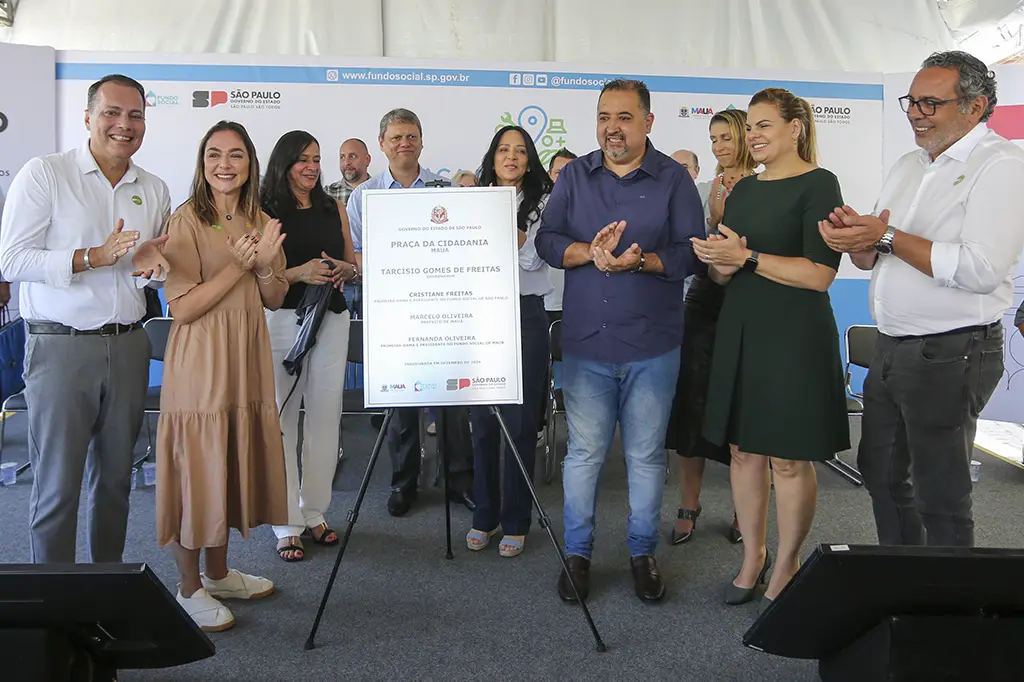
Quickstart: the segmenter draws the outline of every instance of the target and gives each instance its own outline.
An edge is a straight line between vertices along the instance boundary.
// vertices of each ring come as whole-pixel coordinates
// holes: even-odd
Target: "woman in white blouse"
[[[501,412],[532,481],[535,459],[536,433],[543,405],[547,361],[549,353],[548,321],[543,298],[552,290],[547,265],[536,252],[534,241],[553,184],[541,162],[533,141],[525,130],[517,126],[505,126],[496,132],[482,161],[480,186],[511,186],[517,189],[517,215],[522,353],[523,404],[501,406]],[[525,480],[510,450],[506,451],[503,472],[499,469],[501,433],[496,419],[488,408],[473,408],[470,413],[474,455],[474,479],[476,507],[472,526],[465,539],[470,550],[482,550],[490,544],[490,538],[501,528],[504,534],[499,544],[499,554],[504,557],[514,557],[521,553],[530,528],[532,500]]]

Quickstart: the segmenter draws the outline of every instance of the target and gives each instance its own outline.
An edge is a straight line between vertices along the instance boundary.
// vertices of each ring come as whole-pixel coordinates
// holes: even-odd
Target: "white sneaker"
[[[176,599],[186,612],[201,629],[206,632],[217,632],[226,630],[234,626],[235,620],[229,609],[216,599],[210,596],[208,592],[202,588],[198,590],[189,598],[183,598],[179,587]]]
[[[223,579],[217,580],[210,579],[203,574],[201,576],[203,586],[211,596],[221,599],[255,599],[267,596],[274,592],[274,583],[266,578],[249,575],[233,569],[229,569],[228,573]]]

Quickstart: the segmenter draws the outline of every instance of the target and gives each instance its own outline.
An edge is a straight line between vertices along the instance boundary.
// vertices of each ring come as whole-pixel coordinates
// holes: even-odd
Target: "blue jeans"
[[[666,464],[664,441],[679,369],[680,350],[676,348],[662,356],[640,361],[618,364],[601,363],[563,354],[562,382],[568,429],[568,449],[563,466],[565,544],[566,554],[590,558],[592,553],[598,480],[618,422],[626,461],[630,512],[627,525],[627,543],[631,557],[654,555],[658,543],[661,506]]]

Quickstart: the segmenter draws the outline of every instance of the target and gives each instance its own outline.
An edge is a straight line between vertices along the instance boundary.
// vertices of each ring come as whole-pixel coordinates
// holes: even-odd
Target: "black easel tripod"
[[[396,408],[389,408],[385,410],[383,423],[378,434],[353,507],[347,517],[347,525],[341,540],[333,569],[323,594],[315,620],[305,645],[306,651],[315,648],[314,640],[332,588],[369,484],[372,473],[384,441],[385,433]],[[499,409],[493,406],[489,408],[496,416],[508,448],[506,455],[511,452],[525,481],[538,514],[538,523],[546,532],[554,547],[563,571],[570,577],[570,583],[595,641],[597,651],[604,652],[606,647],[595,625],[585,600],[581,599],[577,587],[568,570],[563,552],[552,530],[550,520],[539,500],[530,477]],[[438,432],[439,454],[444,473],[446,514],[447,542],[446,558],[452,559],[447,463],[443,445],[444,427],[441,409],[438,415]]]

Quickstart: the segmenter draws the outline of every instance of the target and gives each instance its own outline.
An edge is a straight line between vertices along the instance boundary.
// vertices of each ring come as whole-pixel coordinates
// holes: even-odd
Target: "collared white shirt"
[[[541,223],[541,216],[549,198],[550,194],[544,194],[537,207],[530,217],[526,240],[518,250],[519,280],[520,295],[530,295],[545,296],[552,292],[553,288],[548,271],[550,266],[538,255],[534,242]],[[517,193],[517,212],[523,201],[523,195],[521,191]]]
[[[883,334],[894,336],[919,336],[996,322],[1013,303],[1013,276],[1024,246],[1024,151],[981,123],[933,161],[924,149],[901,156],[888,176],[875,207],[875,215],[888,208],[891,212],[889,223],[901,231],[932,240],[931,263],[933,277],[929,277],[894,255],[880,256],[872,272],[870,298],[874,320]]]
[[[390,172],[389,166],[384,171],[370,178],[353,190],[346,205],[347,213],[354,252],[361,253],[362,249],[362,197],[364,191],[378,189],[398,189],[405,188],[395,180]],[[443,179],[420,165],[419,175],[410,188],[424,188],[427,182]]]
[[[20,290],[20,312],[26,320],[55,322],[83,330],[95,329],[109,323],[133,324],[146,314],[145,298],[132,275],[134,249],[112,266],[72,274],[74,250],[103,245],[119,219],[124,219],[124,229],[140,232],[138,244],[159,236],[170,213],[170,196],[165,182],[131,162],[126,173],[113,188],[98,167],[86,143],[77,149],[32,159],[18,172],[11,185],[0,227],[0,269],[9,280],[24,283]]]

